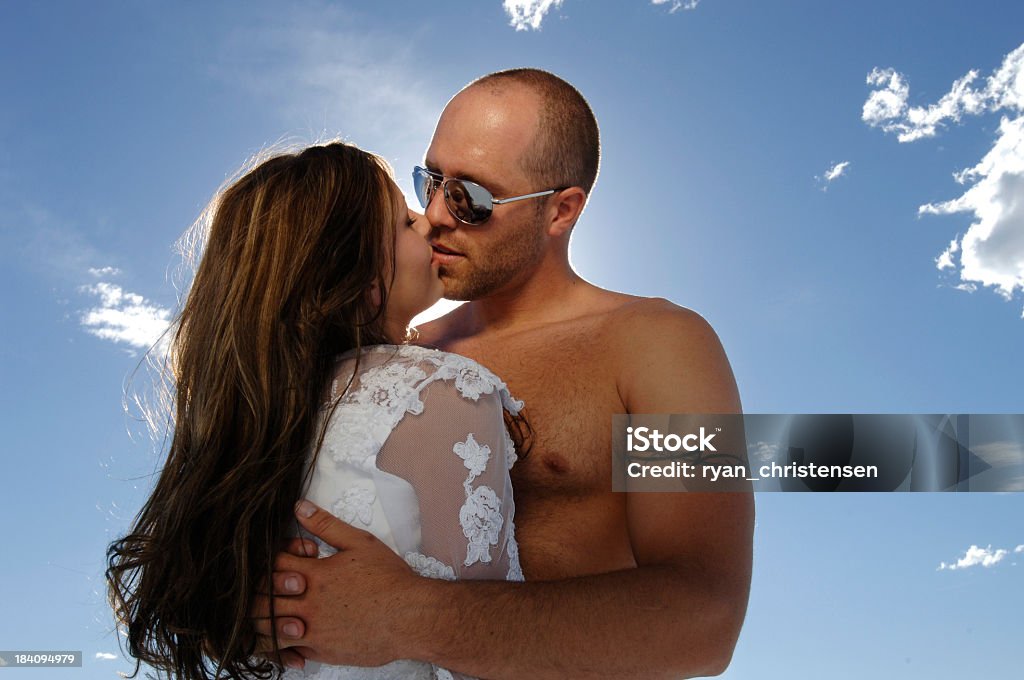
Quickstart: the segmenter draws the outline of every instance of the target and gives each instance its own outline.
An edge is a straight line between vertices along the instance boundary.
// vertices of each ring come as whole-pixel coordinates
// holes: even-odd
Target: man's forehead
[[[534,136],[537,119],[536,108],[503,93],[486,91],[476,92],[471,88],[456,96],[443,111],[424,159],[426,167],[447,175],[493,185],[512,175],[522,175],[519,160]]]
[[[424,166],[428,169],[448,176],[473,181],[485,186],[489,186],[494,190],[499,188],[504,167],[501,162],[477,147],[471,146],[447,144],[435,134],[434,138],[424,157]]]

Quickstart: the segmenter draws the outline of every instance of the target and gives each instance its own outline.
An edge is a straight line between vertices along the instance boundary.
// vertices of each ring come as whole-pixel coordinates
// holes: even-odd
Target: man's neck
[[[471,336],[485,331],[492,332],[513,332],[519,329],[562,320],[571,316],[574,302],[592,286],[573,271],[567,260],[549,260],[545,262],[526,279],[513,283],[504,289],[484,298],[469,302],[462,310],[462,326]]]

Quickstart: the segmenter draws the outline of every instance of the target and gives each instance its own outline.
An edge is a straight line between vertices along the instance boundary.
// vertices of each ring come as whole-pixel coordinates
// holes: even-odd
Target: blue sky
[[[730,356],[747,412],[1021,413],[1024,303],[1024,4],[1001,2],[728,3],[722,2],[485,2],[430,3],[183,3],[7,3],[0,13],[0,280],[5,290],[0,365],[4,471],[0,649],[79,649],[86,666],[55,677],[108,678],[129,664],[96,656],[118,652],[102,593],[102,558],[106,543],[124,531],[143,499],[158,459],[143,429],[122,410],[125,383],[176,304],[174,244],[216,190],[250,155],[273,143],[340,135],[388,157],[406,190],[445,100],[473,77],[498,69],[529,64],[566,76],[588,97],[601,123],[604,146],[602,172],[571,249],[580,274],[603,287],[666,298],[701,312],[716,327]],[[1018,671],[1024,572],[1022,494],[807,496],[760,495],[750,613],[727,678],[916,678],[1009,677]]]

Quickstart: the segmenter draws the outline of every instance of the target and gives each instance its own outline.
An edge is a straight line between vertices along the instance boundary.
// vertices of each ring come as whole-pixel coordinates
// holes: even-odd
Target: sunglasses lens
[[[416,167],[413,172],[414,190],[422,208],[426,209],[429,204],[432,197],[435,185],[434,179],[422,168]]]
[[[492,212],[492,196],[486,189],[472,182],[461,180],[449,179],[445,188],[446,203],[454,215],[461,221],[472,224],[479,224],[487,220]]]

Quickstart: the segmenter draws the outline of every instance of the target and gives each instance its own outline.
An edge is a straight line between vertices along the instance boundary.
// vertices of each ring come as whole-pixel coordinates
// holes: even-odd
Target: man
[[[574,88],[551,74],[530,68],[487,75],[455,95],[441,115],[421,173],[434,248],[447,298],[471,301],[421,329],[420,342],[474,358],[495,371],[527,406],[526,415],[534,434],[532,450],[513,467],[516,535],[526,582],[442,581],[420,578],[378,539],[301,503],[297,513],[304,527],[342,550],[324,561],[281,554],[274,583],[278,638],[293,663],[303,657],[337,664],[378,665],[400,657],[420,659],[475,676],[492,678],[687,677],[719,674],[727,667],[745,614],[750,582],[753,502],[748,493],[612,493],[611,416],[617,413],[739,413],[740,404],[731,369],[715,333],[699,315],[660,299],[640,298],[600,289],[578,277],[568,262],[569,239],[598,173],[598,128],[588,105]],[[474,213],[464,201],[486,209],[486,198],[458,179],[472,181],[498,198],[528,196]],[[271,634],[268,618],[255,618],[257,633]],[[269,603],[262,597],[253,614],[266,617]]]

